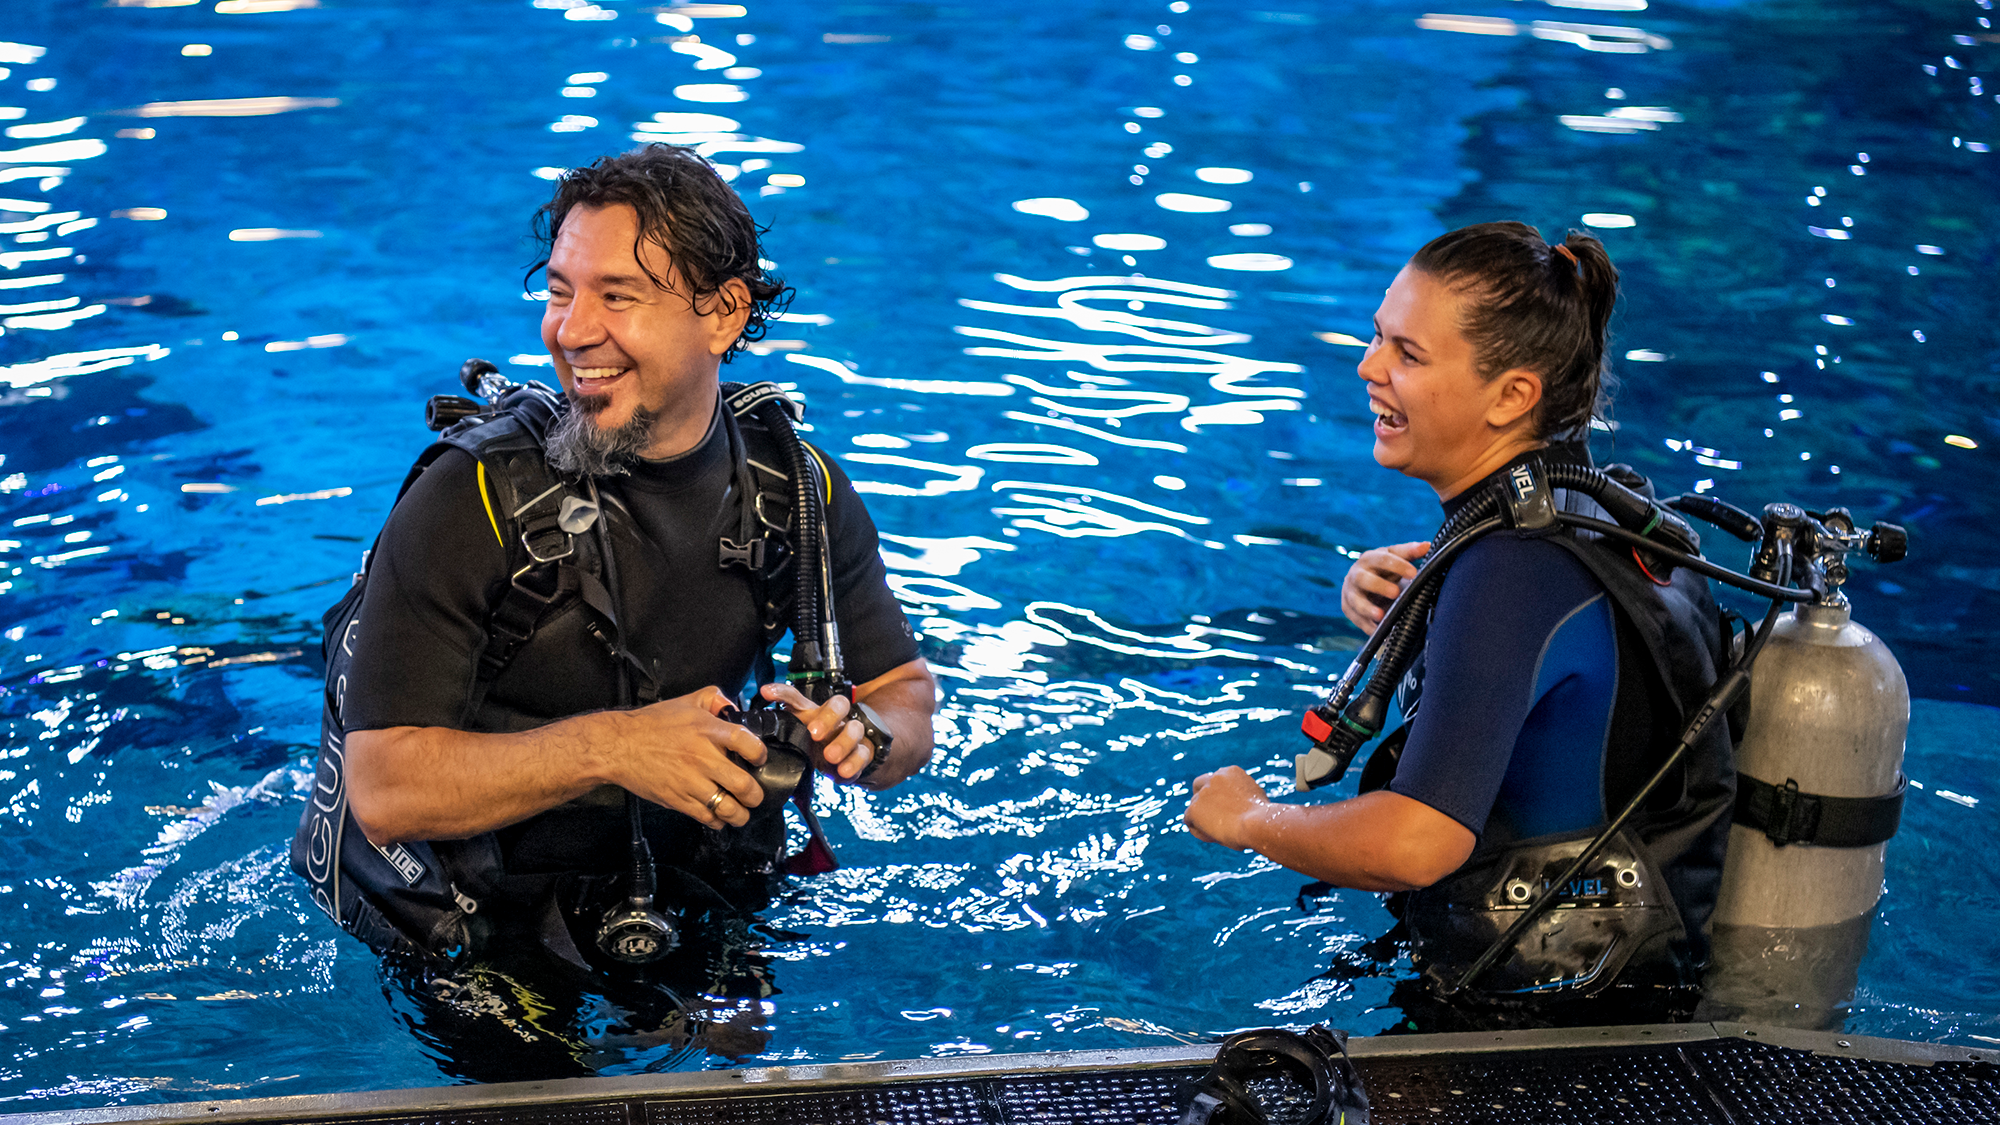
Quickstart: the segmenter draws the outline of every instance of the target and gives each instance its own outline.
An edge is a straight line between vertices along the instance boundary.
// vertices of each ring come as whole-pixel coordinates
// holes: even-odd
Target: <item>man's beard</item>
[[[549,433],[546,450],[551,465],[562,473],[579,476],[604,477],[628,474],[632,463],[653,440],[652,428],[660,415],[639,405],[624,424],[607,430],[591,420],[609,405],[609,396],[599,395],[578,396],[572,393],[569,397],[571,408],[559,417]]]

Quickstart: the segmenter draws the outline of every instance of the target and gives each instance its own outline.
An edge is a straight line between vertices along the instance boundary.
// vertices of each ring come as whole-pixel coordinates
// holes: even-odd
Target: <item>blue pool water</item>
[[[317,616],[344,586],[462,359],[539,351],[520,277],[547,174],[648,136],[705,142],[770,228],[768,251],[800,293],[787,320],[730,374],[797,384],[816,431],[868,493],[894,577],[948,690],[930,773],[888,795],[829,794],[842,872],[801,885],[769,914],[775,993],[762,1006],[763,1062],[1158,1044],[1255,1024],[1327,1021],[1366,1034],[1395,1022],[1384,998],[1407,965],[1375,966],[1354,952],[1389,925],[1373,895],[1343,894],[1311,917],[1292,908],[1298,876],[1196,843],[1178,827],[1190,776],[1229,762],[1288,779],[1299,711],[1357,641],[1335,605],[1347,551],[1430,534],[1437,511],[1426,489],[1373,466],[1354,366],[1378,292],[1413,249],[1444,228],[1497,217],[1596,229],[1624,271],[1618,428],[1597,445],[1675,490],[1704,487],[1748,507],[1781,497],[1906,523],[1913,556],[1895,568],[1857,567],[1856,616],[1886,637],[1910,674],[1912,795],[1849,1029],[1970,1044],[2000,1041],[1996,874],[2000,663],[1989,651],[2000,586],[1994,555],[2000,242],[1995,16],[1986,0],[1550,3],[1517,0],[973,5],[772,1],[672,11],[623,2],[16,0],[0,23],[0,178],[0,636],[0,1110],[438,1084],[440,1066],[384,994],[371,957],[311,909],[284,858],[317,736]],[[634,1046],[599,1058],[608,1072],[728,1063]]]

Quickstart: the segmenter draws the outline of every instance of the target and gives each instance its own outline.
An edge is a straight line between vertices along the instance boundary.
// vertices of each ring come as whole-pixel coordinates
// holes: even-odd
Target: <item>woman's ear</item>
[[[1541,377],[1531,370],[1518,368],[1505,371],[1496,377],[1490,389],[1489,406],[1485,416],[1486,423],[1496,429],[1508,429],[1524,418],[1531,417],[1543,397],[1543,383]]]

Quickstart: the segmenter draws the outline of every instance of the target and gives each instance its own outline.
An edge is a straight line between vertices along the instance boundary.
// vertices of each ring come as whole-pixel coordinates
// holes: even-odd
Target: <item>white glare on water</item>
[[[1045,197],[1020,200],[1012,204],[1013,209],[1026,214],[1042,216],[1068,222],[1083,221],[1089,217],[1089,211],[1074,200],[1057,197]]]

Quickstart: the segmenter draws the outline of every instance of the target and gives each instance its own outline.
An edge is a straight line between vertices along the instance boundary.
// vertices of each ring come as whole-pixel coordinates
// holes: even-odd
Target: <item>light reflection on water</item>
[[[1310,916],[1291,905],[1299,877],[1196,844],[1177,826],[1192,775],[1232,761],[1287,786],[1298,711],[1354,645],[1332,588],[1356,547],[1429,535],[1435,504],[1373,468],[1353,368],[1378,292],[1412,249],[1445,226],[1506,215],[1600,231],[1630,282],[1617,345],[1627,385],[1607,448],[1677,489],[1838,504],[1912,525],[1918,557],[1855,584],[1862,617],[1899,648],[1919,695],[2000,703],[2000,671],[1981,640],[2000,588],[1990,549],[1991,351],[1994,198],[1976,190],[1996,129],[1980,72],[1993,49],[1968,14],[1897,8],[1893,71],[1821,34],[1880,14],[1773,2],[1677,8],[1578,0],[1575,21],[1442,14],[1384,2],[1315,13],[1154,6],[1045,13],[681,5],[651,14],[575,0],[372,12],[277,0],[202,8],[152,0],[50,19],[31,11],[0,52],[9,149],[0,149],[0,708],[0,1028],[0,1099],[19,1109],[437,1083],[439,1070],[384,1002],[369,958],[309,909],[283,859],[315,736],[316,617],[351,572],[421,440],[415,409],[471,353],[541,367],[518,285],[523,223],[560,170],[632,140],[695,144],[774,227],[767,247],[801,298],[731,378],[775,378],[806,394],[814,439],[841,458],[881,524],[889,574],[947,688],[928,777],[883,796],[823,789],[845,868],[797,888],[774,909],[768,1060],[887,1057],[1174,1042],[1256,1023],[1325,1020],[1370,1033],[1397,972],[1362,949],[1388,922],[1371,895],[1336,896]],[[2000,950],[1957,920],[1991,915],[1991,709],[1920,703],[1909,772],[1920,788],[1897,845],[1855,1029],[1936,1039],[2000,1033]],[[599,1058],[612,1071],[691,1063],[636,1045]]]

